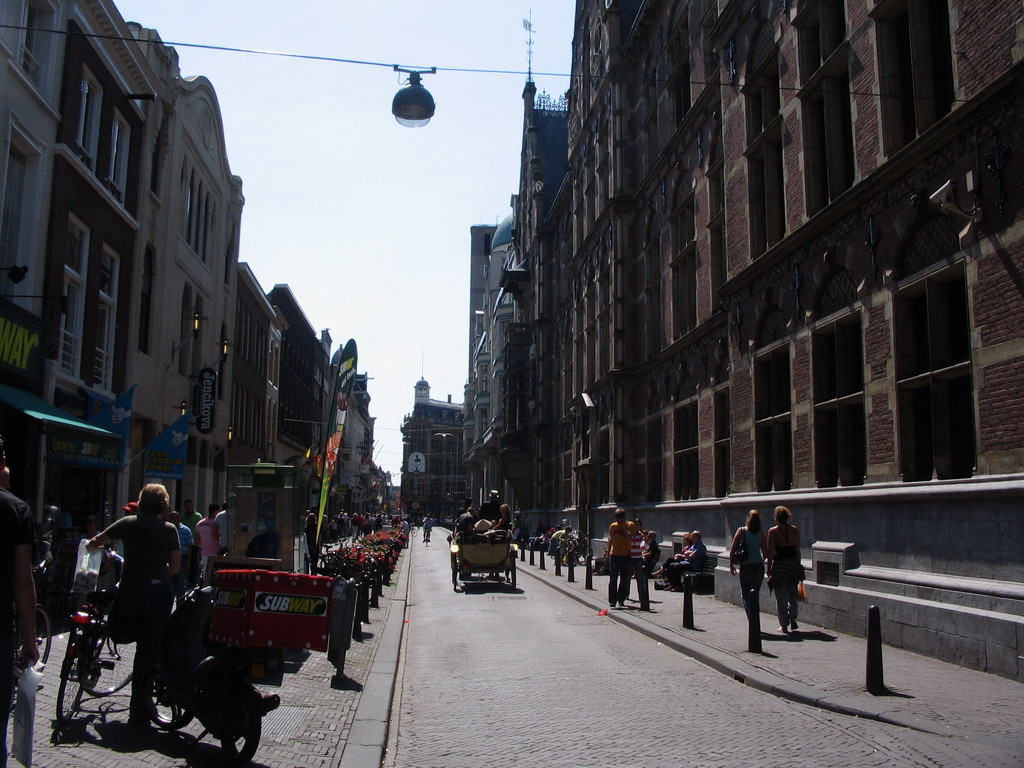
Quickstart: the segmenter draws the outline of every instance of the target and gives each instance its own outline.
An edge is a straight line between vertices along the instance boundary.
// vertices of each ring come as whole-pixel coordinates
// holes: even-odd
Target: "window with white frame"
[[[38,87],[43,86],[43,77],[46,72],[46,65],[52,46],[53,35],[49,33],[55,22],[55,13],[48,4],[39,0],[28,0],[24,6],[20,23],[22,30],[18,62],[23,72],[32,83]]]
[[[71,217],[68,226],[68,234],[64,272],[64,292],[67,302],[67,311],[63,314],[60,331],[59,364],[62,371],[73,376],[79,377],[85,304],[85,278],[89,247],[89,231],[77,218]]]
[[[94,366],[94,376],[96,385],[107,390],[111,390],[113,369],[114,341],[116,322],[116,301],[119,265],[119,257],[108,249],[104,249],[101,259],[100,280],[97,307],[97,317]]]
[[[119,201],[123,201],[126,188],[130,141],[130,128],[127,122],[119,112],[115,111],[111,129],[111,144],[107,183],[109,189]]]
[[[7,158],[7,166],[4,178],[4,186],[0,193],[3,202],[2,215],[0,219],[0,263],[15,265],[19,259],[22,222],[24,218],[25,188],[28,159],[18,148],[12,145]]]
[[[97,81],[88,70],[84,70],[80,88],[81,94],[76,140],[78,153],[82,160],[91,168],[95,168],[95,161],[98,143],[100,114],[102,101],[102,91]]]

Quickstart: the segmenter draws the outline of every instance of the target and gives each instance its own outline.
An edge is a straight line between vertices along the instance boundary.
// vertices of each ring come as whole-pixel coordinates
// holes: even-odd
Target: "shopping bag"
[[[103,560],[103,549],[97,549],[91,550],[87,548],[87,539],[82,539],[79,543],[76,570],[73,577],[72,592],[77,593],[88,593],[96,590],[97,586],[100,568]]]
[[[29,667],[22,671],[18,683],[18,695],[14,713],[12,756],[26,768],[31,768],[32,764],[33,733],[37,690],[42,680],[41,666],[39,667]]]

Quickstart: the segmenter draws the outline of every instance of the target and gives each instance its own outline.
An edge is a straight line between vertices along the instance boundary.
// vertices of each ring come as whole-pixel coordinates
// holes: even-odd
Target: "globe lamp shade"
[[[433,98],[427,89],[422,86],[419,73],[413,72],[410,76],[409,84],[398,91],[394,97],[392,107],[392,113],[399,124],[408,127],[421,127],[427,125],[434,114],[435,106]]]

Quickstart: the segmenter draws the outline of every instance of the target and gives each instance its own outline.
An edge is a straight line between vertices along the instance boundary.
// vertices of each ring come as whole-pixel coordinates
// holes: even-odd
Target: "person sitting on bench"
[[[684,574],[688,572],[701,573],[706,559],[706,547],[702,541],[702,535],[700,531],[693,531],[690,535],[692,544],[681,552],[665,562],[662,568],[652,574],[655,577],[663,576],[669,585],[669,591],[682,591],[682,579]]]

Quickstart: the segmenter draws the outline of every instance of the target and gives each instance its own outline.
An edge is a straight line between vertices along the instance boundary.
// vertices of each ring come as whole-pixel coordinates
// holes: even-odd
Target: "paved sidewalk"
[[[281,695],[281,707],[264,718],[262,740],[251,765],[258,768],[379,768],[382,760],[403,625],[410,559],[409,549],[405,549],[390,585],[384,585],[378,608],[371,608],[361,641],[354,640],[346,657],[345,678],[332,684],[335,669],[322,652],[286,651],[284,670],[268,670],[265,678],[253,681],[261,691]],[[179,733],[167,733],[151,728],[139,733],[126,725],[129,689],[105,698],[85,698],[80,716],[58,744],[51,743],[60,665],[66,647],[66,634],[55,637],[37,702],[34,739],[34,765],[38,768],[73,766],[80,768],[188,767],[204,768],[224,765],[220,746],[210,735],[195,743],[202,729],[195,721]],[[20,764],[10,759],[11,768]]]
[[[964,668],[883,644],[884,681],[889,695],[874,696],[866,692],[867,640],[800,622],[800,630],[787,636],[779,632],[775,615],[761,613],[762,653],[748,653],[748,626],[743,608],[719,601],[709,595],[693,595],[694,630],[683,629],[683,594],[654,590],[651,582],[650,611],[639,611],[639,603],[631,599],[625,609],[609,609],[606,615],[743,683],[800,703],[934,733],[1000,746],[1024,754],[1024,721],[1019,714],[1024,688],[1016,681]],[[562,592],[595,612],[607,609],[608,576],[593,576],[593,590],[585,589],[585,568],[575,568],[575,583],[568,583],[568,567],[562,567],[562,576],[555,576],[550,559],[544,572],[529,565],[528,559],[519,562],[520,585],[529,589],[536,580]],[[631,596],[637,598],[635,581],[631,586]]]

